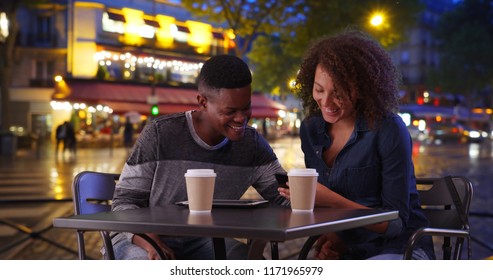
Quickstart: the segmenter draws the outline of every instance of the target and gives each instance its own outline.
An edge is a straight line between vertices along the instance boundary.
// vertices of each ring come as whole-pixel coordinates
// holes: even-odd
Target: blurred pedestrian
[[[64,147],[63,151],[67,150],[68,149],[70,154],[74,155],[75,157],[76,153],[76,140],[75,131],[71,123],[67,121],[65,121],[66,133],[64,141]]]
[[[64,122],[56,127],[56,138],[55,155],[57,155],[59,150],[60,145],[62,144],[64,145],[63,150],[65,150],[65,140],[67,132],[66,123],[68,122]]]

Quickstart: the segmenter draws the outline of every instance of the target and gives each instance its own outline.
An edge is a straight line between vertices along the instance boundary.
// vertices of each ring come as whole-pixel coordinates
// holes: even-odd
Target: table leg
[[[226,260],[226,249],[225,242],[224,238],[213,238],[214,251],[214,255],[216,260]]]
[[[279,253],[278,246],[278,242],[271,242],[271,256],[272,260],[279,260]]]

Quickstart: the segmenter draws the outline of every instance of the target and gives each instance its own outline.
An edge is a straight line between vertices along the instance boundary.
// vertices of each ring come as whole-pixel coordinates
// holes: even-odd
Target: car
[[[465,142],[474,143],[479,143],[488,138],[489,136],[488,132],[477,129],[474,129],[470,127],[463,125],[462,124],[463,132],[463,139]]]
[[[462,125],[454,123],[435,123],[427,125],[427,141],[431,143],[439,144],[443,142],[456,142],[458,143],[463,141],[464,137],[464,129]]]
[[[411,137],[413,140],[422,141],[426,140],[428,136],[428,131],[425,129],[423,129],[423,130],[413,125],[411,125],[407,127]]]

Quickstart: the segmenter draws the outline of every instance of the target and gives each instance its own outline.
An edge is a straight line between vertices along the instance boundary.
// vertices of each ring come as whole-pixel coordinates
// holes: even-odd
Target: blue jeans
[[[370,258],[367,260],[403,260],[404,255],[402,254],[380,254],[382,255],[377,255]],[[411,259],[414,260],[429,260],[429,258],[425,251],[421,249],[416,249],[415,251],[414,249]]]
[[[211,238],[185,237],[168,237],[162,239],[166,245],[167,245],[174,251],[176,259],[183,260],[205,260],[214,259],[214,246]],[[132,243],[127,239],[122,239],[113,245],[116,260],[148,260],[148,253],[143,248]],[[225,238],[227,259],[235,260],[247,258],[248,250],[248,246],[234,239]]]

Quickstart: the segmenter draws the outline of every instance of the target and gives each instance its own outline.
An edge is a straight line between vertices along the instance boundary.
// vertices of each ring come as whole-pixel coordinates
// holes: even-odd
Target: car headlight
[[[472,138],[478,138],[482,135],[477,131],[476,131],[472,130],[474,131],[469,131],[469,137]]]

